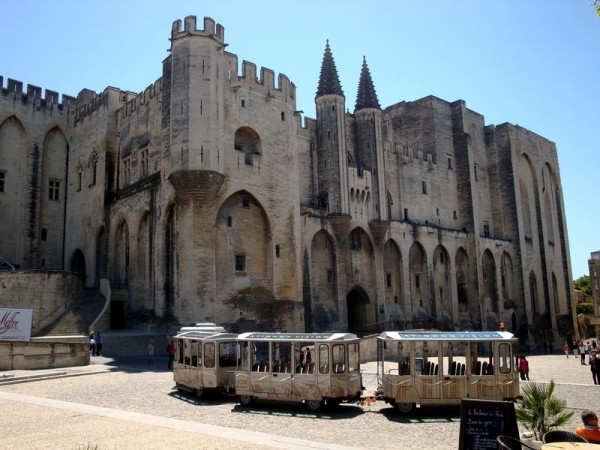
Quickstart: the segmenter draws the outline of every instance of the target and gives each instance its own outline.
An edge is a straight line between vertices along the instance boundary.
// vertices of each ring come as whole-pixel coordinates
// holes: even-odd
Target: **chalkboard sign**
[[[497,440],[498,435],[506,435],[519,439],[519,434],[513,402],[505,401],[493,401],[470,399],[463,399],[461,403],[461,415],[459,445],[459,450],[497,450],[499,447]]]

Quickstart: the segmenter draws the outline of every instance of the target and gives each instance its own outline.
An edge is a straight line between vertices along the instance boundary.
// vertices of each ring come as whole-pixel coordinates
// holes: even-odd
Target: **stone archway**
[[[376,330],[375,305],[370,304],[368,294],[361,287],[355,287],[349,291],[346,298],[348,319],[348,330],[355,332],[362,332],[370,330]]]
[[[81,250],[77,249],[74,253],[71,259],[70,266],[70,271],[84,275],[86,275],[86,263],[85,258]]]

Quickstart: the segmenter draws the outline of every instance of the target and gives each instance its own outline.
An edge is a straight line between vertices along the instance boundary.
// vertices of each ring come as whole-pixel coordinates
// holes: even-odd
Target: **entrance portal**
[[[369,298],[365,291],[361,288],[355,286],[347,295],[348,331],[360,332],[376,330],[377,328],[375,305],[369,303]]]

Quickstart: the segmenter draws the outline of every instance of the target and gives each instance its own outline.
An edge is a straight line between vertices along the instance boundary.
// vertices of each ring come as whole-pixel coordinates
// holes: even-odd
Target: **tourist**
[[[594,352],[591,352],[589,363],[592,374],[594,384],[596,385],[600,384],[600,359],[599,359],[596,351],[592,351]]]
[[[569,353],[570,349],[568,344],[565,342],[563,346],[563,351],[564,351],[567,358],[569,357]]]
[[[90,347],[89,349],[92,355],[92,356],[96,356],[96,346],[95,335],[93,331],[90,334],[89,339],[89,343]]]
[[[524,380],[529,381],[529,367],[528,362],[524,354],[520,354],[519,357],[518,369],[519,371],[521,380]]]
[[[586,439],[592,443],[600,443],[600,430],[598,426],[598,419],[597,414],[590,410],[584,410],[582,413],[583,426],[576,429],[576,434]]]
[[[102,337],[100,333],[101,332],[96,332],[95,337],[95,341],[96,349],[95,354],[96,352],[96,356],[100,356],[100,353],[102,349],[103,344],[102,341]]]
[[[151,339],[148,343],[147,350],[147,364],[150,368],[154,366],[154,349],[153,342]]]
[[[586,349],[584,344],[583,341],[580,341],[579,344],[579,350],[580,360],[582,365],[586,365],[585,360]]]
[[[173,363],[175,355],[175,349],[174,344],[172,340],[170,340],[168,346],[167,345],[168,361],[168,369],[171,370],[173,369]]]

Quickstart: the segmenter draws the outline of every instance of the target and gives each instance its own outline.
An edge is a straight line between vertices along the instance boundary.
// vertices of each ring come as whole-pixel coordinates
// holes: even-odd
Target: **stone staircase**
[[[101,312],[106,300],[104,296],[96,289],[92,288],[87,288],[82,292],[82,296],[76,301],[61,315],[50,324],[38,333],[39,336],[66,336],[83,335],[87,336],[89,333],[89,328]]]

